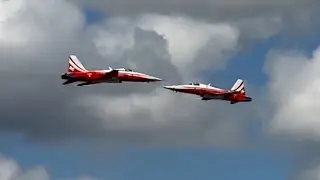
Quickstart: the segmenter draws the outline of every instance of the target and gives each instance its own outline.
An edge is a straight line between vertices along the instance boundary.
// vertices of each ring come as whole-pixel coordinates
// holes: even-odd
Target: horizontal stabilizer
[[[76,79],[69,79],[62,84],[65,85],[73,83],[77,81]]]
[[[83,83],[77,84],[77,86],[86,86],[96,84],[102,83],[100,82],[85,82]]]

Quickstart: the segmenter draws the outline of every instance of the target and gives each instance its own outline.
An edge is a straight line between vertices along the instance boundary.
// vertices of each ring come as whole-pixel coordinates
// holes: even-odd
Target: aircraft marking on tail
[[[244,81],[242,79],[238,79],[234,84],[231,89],[232,91],[239,92],[243,94],[245,94],[245,88]]]
[[[89,71],[85,68],[84,67],[80,61],[77,57],[78,56],[72,55],[70,55],[69,58],[69,66],[68,71],[71,72],[86,72]]]

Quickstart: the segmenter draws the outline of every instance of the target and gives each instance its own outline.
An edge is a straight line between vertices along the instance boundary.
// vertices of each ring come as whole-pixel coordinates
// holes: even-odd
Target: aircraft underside
[[[239,102],[240,101],[232,101],[222,98],[214,98],[202,97],[201,101],[202,100],[206,101],[211,100],[217,100],[226,101],[230,101],[230,104],[235,104]]]
[[[108,80],[101,80],[91,81],[80,79],[74,78],[70,78],[66,80],[63,84],[64,85],[78,82],[82,82],[76,85],[78,86],[82,86],[95,84],[104,83],[122,83],[122,81],[120,79],[116,78],[112,78]]]
[[[208,100],[219,100],[230,101],[230,104],[235,104],[241,102],[248,102],[252,101],[252,98],[248,97],[245,97],[247,98],[241,100],[229,99],[223,96],[224,95],[219,95],[215,96],[209,95],[211,96],[201,96],[202,98],[201,100],[207,101]]]
[[[202,96],[202,100],[224,100],[225,96],[224,98],[224,95],[202,95],[201,98]]]
[[[203,95],[201,100],[207,101],[210,100],[219,100],[226,101],[230,101],[230,104],[235,104],[239,102],[240,101],[233,101],[228,99],[223,95]]]

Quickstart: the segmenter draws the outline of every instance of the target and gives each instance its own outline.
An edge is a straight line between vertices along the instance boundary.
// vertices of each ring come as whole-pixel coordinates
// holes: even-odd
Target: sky
[[[320,5],[318,1],[271,0],[267,1],[235,0],[222,1],[214,0],[193,2],[185,0],[170,1],[148,0],[126,0],[120,1],[106,0],[47,0],[45,5],[39,0],[0,1],[0,78],[3,85],[0,91],[0,180],[90,180],[197,179],[214,179],[231,180],[235,179],[320,180],[320,137],[319,104],[315,97],[320,96],[320,48],[320,35],[316,33],[320,28],[317,9]],[[162,78],[165,82],[144,84],[134,84],[130,83],[101,85],[79,88],[75,86],[62,86],[59,77],[67,68],[67,56],[75,53],[86,68],[127,67]],[[201,102],[198,97],[167,92],[162,86],[169,84],[187,83],[193,81],[201,82],[227,89],[239,78],[245,80],[247,94],[253,98],[252,102],[233,105],[218,101]]]

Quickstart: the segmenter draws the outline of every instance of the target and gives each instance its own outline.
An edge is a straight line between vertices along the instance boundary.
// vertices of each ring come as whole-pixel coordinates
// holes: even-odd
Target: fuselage
[[[224,100],[234,102],[247,102],[252,100],[251,98],[246,96],[244,93],[238,92],[232,92],[232,91],[214,87],[209,84],[208,85],[199,83],[189,83],[191,84],[181,85],[164,86],[165,89],[168,89],[172,91],[190,94],[197,95],[202,97],[202,100]]]
[[[95,70],[83,72],[68,72],[62,75],[61,78],[64,79],[73,79],[80,82],[99,82],[103,83],[103,82],[107,83],[111,83],[132,82],[150,82],[161,81],[162,79],[142,73],[133,71],[129,69],[121,68],[119,69],[113,69],[117,71],[117,73],[115,74],[107,74],[113,70]]]
[[[121,81],[134,82],[149,82],[162,81],[162,79],[153,76],[138,72],[122,70],[120,70],[118,76],[118,77]]]
[[[216,93],[221,93],[225,92],[225,90],[218,88],[202,84],[197,85],[190,84],[186,84],[188,85],[180,85],[164,86],[164,88],[174,91],[179,92],[191,94],[202,96],[202,95]]]

